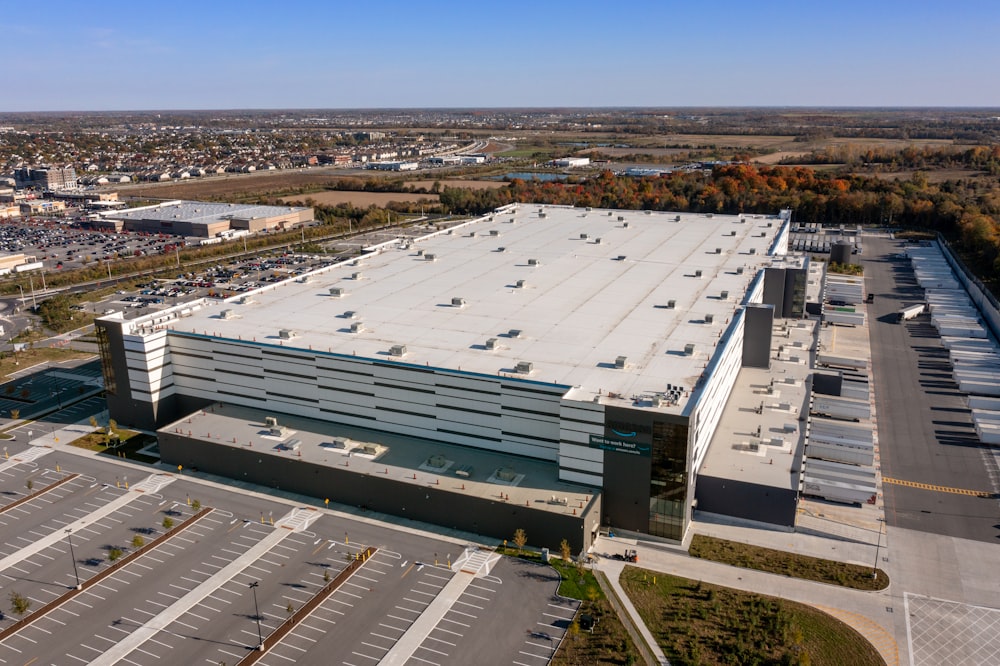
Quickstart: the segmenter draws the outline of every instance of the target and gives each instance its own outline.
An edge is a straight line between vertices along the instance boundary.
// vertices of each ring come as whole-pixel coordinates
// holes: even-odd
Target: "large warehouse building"
[[[806,271],[772,259],[786,251],[790,216],[733,216],[598,210],[517,204],[456,227],[370,249],[362,257],[222,302],[203,300],[128,321],[115,314],[97,321],[110,414],[123,424],[160,428],[161,454],[170,462],[496,536],[506,535],[513,519],[532,526],[557,544],[572,524],[574,547],[587,547],[601,524],[681,541],[690,520],[696,476],[740,367],[768,367],[773,317],[803,315]],[[453,510],[457,494],[476,504],[473,525]]]
[[[116,232],[123,230],[211,238],[226,232],[239,230],[254,233],[279,229],[287,229],[313,220],[313,209],[305,207],[296,207],[186,201],[176,200],[138,208],[104,214],[101,219],[94,222],[94,227]]]

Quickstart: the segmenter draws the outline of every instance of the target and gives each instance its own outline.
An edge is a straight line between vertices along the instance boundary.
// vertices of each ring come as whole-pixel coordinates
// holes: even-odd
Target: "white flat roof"
[[[138,220],[181,221],[205,224],[235,218],[240,219],[267,218],[307,209],[300,207],[277,206],[189,201],[172,201],[156,206],[150,206],[107,214],[106,219]]]
[[[518,378],[570,386],[569,397],[584,400],[616,393],[625,399],[664,391],[667,384],[693,388],[758,269],[767,263],[767,251],[784,221],[775,217],[609,211],[521,204],[514,208],[409,242],[393,242],[355,262],[346,262],[291,280],[250,293],[246,305],[237,296],[225,302],[214,302],[166,325],[171,329],[235,339],[491,375],[502,373]],[[514,373],[518,361],[532,363],[530,374]],[[394,345],[405,345],[405,357],[388,356]],[[136,326],[167,314],[163,312],[133,321]],[[279,329],[294,330],[294,339],[281,339]],[[627,357],[625,370],[614,367],[619,356]],[[330,288],[342,288],[343,296],[331,296]],[[351,324],[361,322],[361,332],[351,332]],[[486,349],[490,338],[496,338],[495,350]],[[232,310],[232,318],[220,317],[221,310]],[[687,344],[694,344],[693,354],[684,354]],[[674,409],[683,410],[686,395]]]

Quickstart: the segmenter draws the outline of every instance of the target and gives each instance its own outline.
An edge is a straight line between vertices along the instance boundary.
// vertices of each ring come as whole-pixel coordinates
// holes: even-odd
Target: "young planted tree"
[[[132,547],[137,549],[144,546],[144,538],[140,535],[135,535],[132,539]]]
[[[518,548],[519,555],[522,551],[527,542],[527,538],[526,533],[522,528],[518,528],[515,532],[513,538],[513,542]]]
[[[563,539],[560,544],[560,550],[561,556],[564,562],[570,562],[572,555],[572,551],[570,546],[567,540]]]

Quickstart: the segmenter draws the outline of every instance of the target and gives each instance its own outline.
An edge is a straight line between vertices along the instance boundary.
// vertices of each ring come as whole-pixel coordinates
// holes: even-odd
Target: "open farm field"
[[[214,197],[237,196],[314,185],[321,185],[345,177],[375,177],[384,176],[387,172],[365,171],[353,169],[342,169],[324,168],[322,169],[271,171],[248,174],[230,174],[208,177],[203,179],[161,183],[145,183],[114,188],[120,191],[123,196],[197,200]]]
[[[406,181],[405,186],[418,188],[422,187],[430,189],[436,181],[442,187],[462,188],[479,190],[484,189],[498,189],[506,186],[508,184],[502,181],[484,180],[470,180],[451,179],[447,180],[428,180]]]
[[[953,180],[988,177],[990,175],[986,172],[977,170],[955,169],[930,169],[921,171],[926,177],[928,182],[937,183]],[[915,171],[911,170],[891,172],[861,172],[867,175],[885,180],[898,180],[902,181],[909,180],[913,177]]]
[[[281,199],[282,203],[305,205],[305,199],[310,198],[318,204],[333,206],[344,204],[350,204],[359,208],[364,208],[371,206],[383,207],[392,202],[418,202],[422,201],[437,203],[440,198],[435,194],[419,194],[384,192],[342,191],[335,190],[286,197]]]

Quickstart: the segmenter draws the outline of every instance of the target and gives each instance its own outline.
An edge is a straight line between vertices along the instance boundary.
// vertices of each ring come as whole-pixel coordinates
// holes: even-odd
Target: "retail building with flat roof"
[[[104,214],[101,219],[94,222],[95,227],[118,231],[124,230],[211,238],[228,231],[243,230],[251,233],[290,228],[313,220],[313,210],[307,207],[271,206],[246,204],[202,202],[175,200],[138,208]]]
[[[734,216],[588,209],[520,204],[414,240],[399,240],[369,249],[357,258],[223,301],[205,299],[128,321],[115,315],[97,320],[111,415],[122,423],[158,428],[212,404],[234,405],[427,442],[464,447],[549,463],[554,481],[577,484],[601,494],[601,523],[681,541],[690,518],[694,475],[702,461],[740,367],[768,359],[775,309],[787,316],[803,312],[805,276],[800,268],[772,268],[772,258],[785,252],[790,214]],[[582,539],[586,545],[597,527],[596,519]]]

